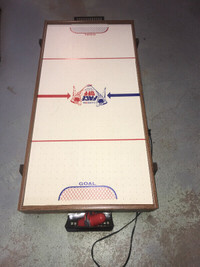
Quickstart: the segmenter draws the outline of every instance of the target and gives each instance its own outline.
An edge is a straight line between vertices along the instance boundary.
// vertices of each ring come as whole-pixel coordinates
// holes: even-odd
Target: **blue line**
[[[109,98],[114,97],[129,97],[136,96],[140,96],[140,93],[134,93],[120,94],[112,94],[110,93],[107,95]]]
[[[99,185],[97,186],[70,186],[63,189],[60,194],[58,198],[59,201],[60,199],[60,198],[63,192],[68,189],[73,188],[84,188],[99,187],[105,187],[111,189],[114,193],[117,200],[117,195],[114,189],[109,186],[103,185]]]

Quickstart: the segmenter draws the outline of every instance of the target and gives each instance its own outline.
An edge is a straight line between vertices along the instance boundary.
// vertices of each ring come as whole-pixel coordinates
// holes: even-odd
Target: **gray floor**
[[[0,205],[1,209],[0,218],[0,266],[94,266],[90,256],[91,245],[98,238],[102,237],[105,233],[67,233],[64,228],[67,214],[26,215],[17,211],[17,207],[21,178],[18,169],[24,158],[37,68],[40,49],[38,41],[42,34],[44,19],[71,19],[75,16],[104,15],[106,19],[135,19],[136,36],[140,39],[139,54],[149,128],[151,128],[154,147],[154,159],[158,164],[159,168],[156,179],[159,203],[159,210],[149,213],[143,213],[139,219],[134,239],[132,253],[128,266],[200,266],[200,184],[199,180],[200,108],[199,86],[200,56],[200,0],[194,0],[134,0],[115,1],[107,0],[41,0],[1,0],[0,7],[2,7],[0,81]],[[128,253],[131,225],[125,231],[97,246],[95,252],[96,259],[104,266],[122,266]],[[132,218],[135,214],[130,213],[113,213],[116,231]]]

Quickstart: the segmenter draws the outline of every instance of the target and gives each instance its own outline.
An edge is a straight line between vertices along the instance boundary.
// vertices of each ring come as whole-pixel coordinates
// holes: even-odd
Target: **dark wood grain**
[[[32,108],[30,123],[28,136],[27,143],[25,158],[23,172],[21,187],[19,199],[18,208],[19,211],[22,211],[26,184],[28,168],[30,154],[32,139],[33,131],[35,116],[37,100],[37,96],[38,92],[40,79],[42,64],[42,60],[44,51],[44,47],[46,35],[47,27],[47,23],[46,21],[44,25],[43,36],[43,40],[41,49],[40,54],[39,63],[37,73],[36,83],[35,88],[33,101]]]
[[[153,202],[156,210],[158,207],[158,203],[156,187],[154,174],[153,169],[153,163],[152,159],[150,143],[148,131],[148,127],[146,113],[145,107],[143,90],[141,76],[139,63],[138,56],[137,48],[136,43],[136,37],[135,33],[134,22],[133,21],[131,22],[132,26],[133,38],[134,46],[136,61],[136,65],[138,82],[140,94],[140,96],[142,111],[143,122],[145,134],[146,146],[148,159],[148,163],[150,175]]]

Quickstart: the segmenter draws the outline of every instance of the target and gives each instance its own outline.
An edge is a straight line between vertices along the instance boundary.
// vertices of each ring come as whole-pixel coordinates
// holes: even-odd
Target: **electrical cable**
[[[141,213],[142,212],[136,212],[136,216],[129,222],[124,226],[118,230],[110,234],[99,239],[93,243],[91,250],[91,255],[94,262],[98,267],[100,267],[99,263],[94,259],[94,248],[97,243],[102,241],[103,240],[108,238],[120,232],[121,231],[133,222],[135,221],[132,231],[131,235],[129,251],[126,261],[122,267],[125,267],[127,264],[130,258],[132,247],[133,238],[137,222],[137,219]]]
[[[94,259],[94,248],[97,243],[103,241],[103,240],[108,238],[120,232],[121,231],[133,222],[135,221],[135,223],[134,223],[131,235],[129,251],[127,258],[123,266],[121,267],[125,267],[127,264],[130,258],[132,248],[133,238],[137,222],[137,219],[142,212],[136,212],[136,215],[134,219],[133,219],[124,226],[118,230],[108,235],[101,238],[93,243],[91,250],[91,255],[93,260],[96,265],[96,266],[100,267],[99,263]],[[151,133],[151,129],[148,129],[148,133],[149,137],[150,145],[151,156],[153,156],[153,143]]]

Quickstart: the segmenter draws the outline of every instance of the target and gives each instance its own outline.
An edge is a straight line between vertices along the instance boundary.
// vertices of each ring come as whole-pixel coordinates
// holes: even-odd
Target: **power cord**
[[[94,248],[97,243],[103,241],[103,240],[108,238],[120,232],[121,231],[133,222],[135,222],[133,226],[132,232],[131,235],[129,251],[126,261],[122,267],[125,267],[127,264],[130,258],[131,253],[132,249],[132,245],[133,239],[134,234],[137,222],[137,219],[142,212],[136,212],[136,217],[135,215],[134,219],[133,219],[120,229],[94,242],[93,246],[92,244],[91,255],[93,260],[95,264],[99,267],[100,267],[99,263],[94,259]],[[151,129],[148,129],[148,132],[150,144],[151,156],[153,156],[153,145],[151,133]]]
[[[137,222],[137,219],[141,213],[142,212],[136,212],[136,216],[129,222],[124,226],[118,230],[108,235],[103,237],[96,241],[94,243],[92,246],[91,251],[91,255],[94,262],[98,267],[100,267],[99,263],[94,259],[94,248],[97,243],[102,241],[103,240],[108,238],[120,232],[121,231],[133,222],[135,222],[133,226],[132,232],[131,235],[129,251],[126,261],[122,266],[123,267],[125,267],[127,264],[130,258],[131,253],[132,249],[132,245],[133,239],[134,234]]]

